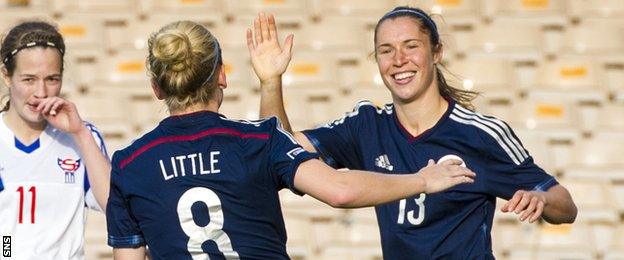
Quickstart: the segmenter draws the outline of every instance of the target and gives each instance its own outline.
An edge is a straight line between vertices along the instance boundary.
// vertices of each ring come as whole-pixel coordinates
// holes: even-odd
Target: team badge
[[[64,171],[65,177],[65,183],[75,183],[75,171],[78,170],[81,164],[81,159],[76,160],[72,159],[63,159],[57,158],[57,161],[60,168]]]

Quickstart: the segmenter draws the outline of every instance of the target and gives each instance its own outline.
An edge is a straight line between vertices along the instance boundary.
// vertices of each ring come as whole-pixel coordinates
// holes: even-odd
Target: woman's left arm
[[[530,224],[534,222],[542,216],[546,221],[552,224],[573,223],[577,215],[577,209],[573,200],[570,194],[566,188],[559,184],[550,188],[546,191],[531,191],[521,190],[517,191],[509,201],[502,206],[501,212],[513,212],[520,215],[519,220],[524,221],[528,220]]]
[[[111,165],[109,159],[105,156],[96,142],[92,134],[80,117],[76,108],[73,103],[59,97],[50,97],[42,100],[38,105],[38,109],[49,123],[56,128],[71,135],[78,146],[88,174],[88,178],[96,200],[103,211],[105,211],[109,193]]]

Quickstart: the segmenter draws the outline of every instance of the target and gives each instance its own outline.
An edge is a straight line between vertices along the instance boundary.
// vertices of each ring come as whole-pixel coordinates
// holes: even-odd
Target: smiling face
[[[417,99],[423,95],[426,91],[432,89],[437,91],[436,74],[436,68],[435,64],[441,60],[442,52],[440,47],[436,48],[436,53],[430,41],[430,35],[421,29],[421,23],[416,19],[404,16],[385,20],[379,25],[376,33],[375,54],[381,76],[386,86],[392,94],[394,100],[403,103],[408,103]]]
[[[10,94],[10,107],[7,113],[8,115],[21,120],[30,125],[40,125],[45,124],[44,117],[36,110],[37,106],[42,98],[57,96],[60,92],[62,80],[61,67],[61,56],[58,50],[54,48],[49,48],[35,47],[21,50],[14,57],[16,64],[15,69],[11,75],[3,68],[3,75],[7,86],[9,86]]]

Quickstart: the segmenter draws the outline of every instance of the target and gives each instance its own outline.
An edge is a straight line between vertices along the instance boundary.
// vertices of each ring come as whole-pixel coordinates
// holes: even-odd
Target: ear
[[[1,69],[2,78],[6,87],[9,88],[11,87],[10,82],[10,77],[8,72],[5,66],[4,65]]]
[[[162,90],[161,89],[159,85],[152,79],[151,81],[150,79],[152,89],[155,95],[158,100],[163,100],[166,96]]]
[[[444,50],[442,43],[439,43],[433,50],[433,59],[435,64],[437,64],[441,62],[443,57],[443,48]]]
[[[227,87],[227,82],[225,70],[225,65],[221,65],[219,70],[218,81],[218,86],[222,89],[228,88]]]

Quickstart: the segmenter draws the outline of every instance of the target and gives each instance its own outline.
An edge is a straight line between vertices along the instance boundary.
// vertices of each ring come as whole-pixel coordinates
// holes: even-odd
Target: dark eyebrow
[[[407,39],[402,42],[403,43],[408,43],[414,41],[421,42],[419,43],[424,44],[424,41],[420,39],[410,38],[411,39]],[[384,43],[377,46],[377,48],[382,47],[391,47],[391,44],[387,43]]]

